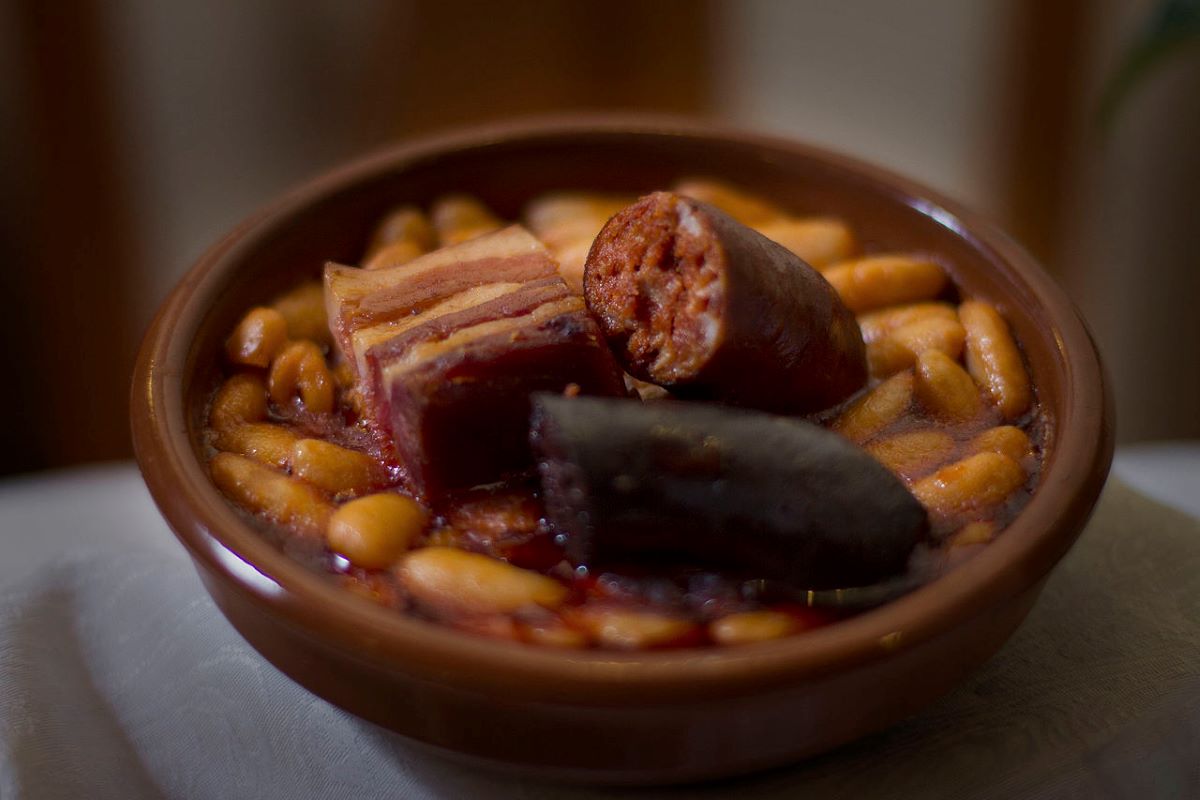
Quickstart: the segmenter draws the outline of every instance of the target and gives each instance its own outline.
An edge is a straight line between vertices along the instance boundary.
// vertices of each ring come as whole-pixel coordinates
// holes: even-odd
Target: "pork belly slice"
[[[351,364],[356,364],[351,338],[357,330],[420,314],[467,291],[499,283],[519,283],[557,275],[557,265],[541,242],[520,226],[511,226],[500,231],[432,252],[401,265],[373,270],[330,263],[326,266],[324,276],[326,305],[331,329],[339,349]]]
[[[369,419],[403,469],[412,492],[431,498],[451,489],[489,482],[533,464],[527,439],[531,392],[559,392],[573,383],[585,394],[624,395],[622,375],[583,299],[566,287],[545,247],[520,227],[513,227],[435,252],[398,267],[368,272],[331,264],[326,270],[326,295],[335,336],[347,360],[354,365]]]

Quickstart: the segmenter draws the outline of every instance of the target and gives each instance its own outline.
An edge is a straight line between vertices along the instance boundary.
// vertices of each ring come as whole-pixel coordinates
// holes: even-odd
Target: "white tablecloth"
[[[537,783],[468,768],[414,750],[401,739],[325,704],[278,673],[239,638],[209,600],[130,464],[21,478],[0,483],[0,799],[20,798],[374,798],[579,798],[617,796],[615,791]],[[891,730],[801,765],[732,781],[648,792],[654,797],[985,798],[1200,798],[1200,521],[1150,500],[1113,479],[1081,541],[1057,569],[1036,609],[1015,637],[972,679],[926,710]],[[1188,503],[1200,499],[1200,448],[1193,448],[1192,460],[1167,470]],[[1121,459],[1117,471],[1126,481],[1162,491],[1164,483],[1135,458]]]

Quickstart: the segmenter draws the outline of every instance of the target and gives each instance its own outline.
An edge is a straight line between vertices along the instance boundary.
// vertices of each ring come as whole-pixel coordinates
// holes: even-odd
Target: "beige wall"
[[[993,165],[1001,129],[996,97],[1003,93],[1003,32],[1008,4],[999,0],[909,0],[905,2],[782,2],[753,0],[722,4],[724,45],[717,86],[721,113],[744,124],[808,140],[900,170],[986,211],[995,209],[997,176]]]
[[[352,4],[297,0],[286,3],[243,3],[232,0],[192,3],[125,0],[108,5],[109,34],[115,44],[118,97],[142,238],[147,254],[141,277],[137,313],[146,322],[185,268],[218,236],[283,189],[367,146],[360,136],[360,98],[351,88],[360,82],[385,3],[380,0],[357,0]]]
[[[1083,110],[1076,115],[1068,215],[1059,241],[1066,283],[1094,329],[1116,390],[1119,436],[1124,441],[1200,436],[1200,231],[1200,48],[1194,46],[1173,56],[1130,94],[1109,129],[1099,128],[1092,109],[1133,33],[1138,30],[1149,3],[1105,0],[1096,6],[1103,11],[1088,53],[1085,84],[1080,89]]]

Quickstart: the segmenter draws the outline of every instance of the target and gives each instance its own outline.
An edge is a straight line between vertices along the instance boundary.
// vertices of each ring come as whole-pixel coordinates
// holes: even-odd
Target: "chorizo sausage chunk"
[[[583,275],[585,298],[615,353],[632,375],[687,396],[783,413],[807,413],[830,407],[859,389],[867,379],[865,350],[857,322],[826,280],[791,252],[711,206],[672,193],[660,192],[645,196],[613,217],[594,240]]]

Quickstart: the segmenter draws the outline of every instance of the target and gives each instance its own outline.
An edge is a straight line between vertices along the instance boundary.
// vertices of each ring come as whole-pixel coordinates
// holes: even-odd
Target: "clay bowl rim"
[[[1087,327],[1065,294],[1027,253],[991,223],[934,190],[882,168],[814,146],[706,122],[640,115],[574,115],[499,123],[393,145],[336,168],[295,188],[242,223],[200,258],[164,302],[144,338],[133,377],[130,408],[135,452],[146,483],[164,516],[197,563],[306,636],[378,668],[485,691],[506,691],[585,704],[673,702],[724,695],[754,694],[772,686],[799,683],[895,655],[968,621],[1040,582],[1080,534],[1107,475],[1113,444],[1110,398],[1099,357]],[[522,139],[558,140],[598,136],[700,138],[817,159],[886,190],[899,202],[914,207],[987,252],[1040,299],[1051,325],[1042,341],[1025,346],[1053,348],[1063,394],[1054,448],[1034,497],[1003,535],[971,560],[931,584],[873,611],[796,637],[740,647],[636,652],[568,651],[475,637],[401,615],[357,598],[278,551],[236,513],[212,483],[191,445],[183,386],[194,338],[212,303],[221,302],[221,289],[241,258],[301,209],[358,181],[448,153]]]

